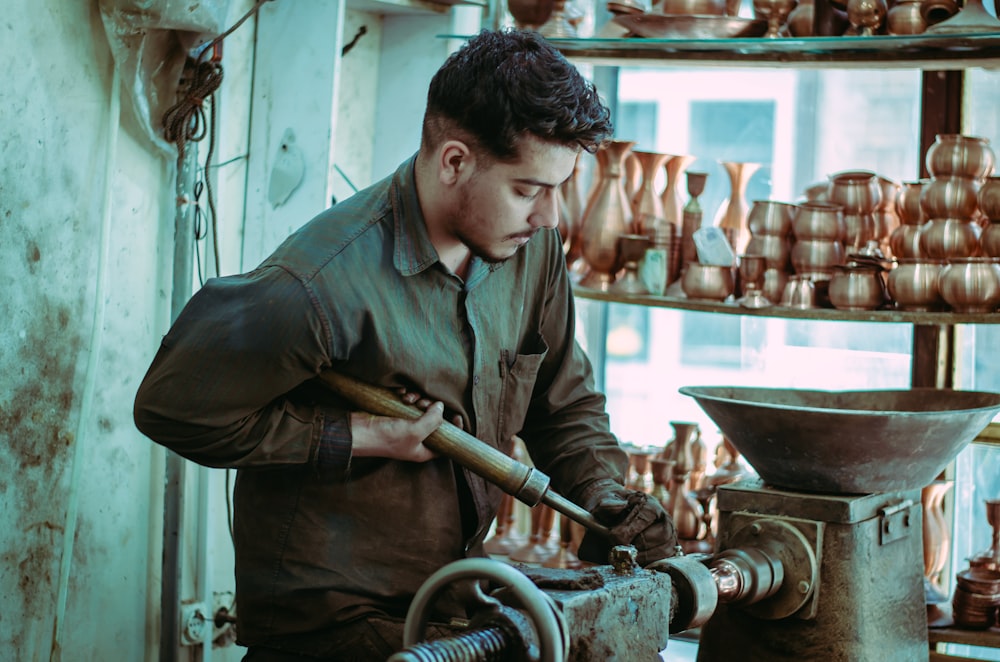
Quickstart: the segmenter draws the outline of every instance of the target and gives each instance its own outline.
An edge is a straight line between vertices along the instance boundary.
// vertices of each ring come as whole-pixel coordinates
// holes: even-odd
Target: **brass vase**
[[[944,499],[953,485],[953,480],[937,480],[922,489],[921,499],[924,514],[923,521],[923,545],[924,575],[931,590],[938,596],[947,596],[941,584],[941,574],[948,559],[950,544],[947,522],[944,515]]]
[[[591,194],[582,218],[580,231],[582,256],[589,269],[589,273],[581,279],[580,284],[585,287],[606,291],[614,281],[616,273],[620,267],[618,256],[618,237],[630,231],[633,219],[630,201],[625,188],[625,162],[635,143],[631,141],[612,140],[608,142],[597,152],[598,180]]]
[[[746,191],[750,178],[761,167],[761,163],[720,161],[726,171],[730,181],[730,195],[721,205],[714,224],[723,230],[735,254],[745,253],[747,245],[750,239],[750,233],[747,221],[749,206],[746,196]]]
[[[681,191],[685,188],[684,180],[687,168],[695,161],[696,157],[689,155],[673,155],[666,161],[665,168],[667,176],[667,182],[660,199],[663,204],[664,216],[671,234],[669,268],[667,279],[668,285],[679,279],[683,266],[683,238],[684,210],[685,206]],[[690,185],[698,186],[698,176],[686,183],[690,193]],[[701,187],[705,186],[702,180]]]
[[[661,200],[666,220],[676,228],[678,233],[682,227],[684,202],[682,197],[683,183],[682,179],[687,169],[697,157],[690,155],[669,155],[664,165],[667,175],[666,185],[661,195]]]
[[[657,223],[665,220],[663,203],[656,190],[655,184],[656,176],[667,161],[672,157],[668,154],[634,150],[633,154],[637,160],[641,171],[641,182],[638,189],[633,198],[633,234],[652,236],[652,232]]]
[[[691,481],[695,460],[692,447],[698,429],[697,424],[691,423],[670,422],[676,431],[675,438],[671,444],[671,458],[674,462],[670,492],[670,513],[676,528],[678,540],[687,553],[692,550],[698,539],[702,523],[701,510],[697,502],[690,494],[694,488]]]

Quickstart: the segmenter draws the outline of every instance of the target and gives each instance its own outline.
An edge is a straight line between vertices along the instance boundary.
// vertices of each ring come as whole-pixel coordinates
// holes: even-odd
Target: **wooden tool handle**
[[[590,513],[563,497],[549,490],[549,478],[541,472],[512,458],[452,424],[446,421],[423,442],[428,448],[456,462],[530,506],[543,503],[592,531],[606,536],[610,533]],[[403,403],[397,394],[387,389],[369,384],[328,369],[320,374],[320,379],[328,388],[366,412],[379,415],[413,420],[424,414],[419,408]]]

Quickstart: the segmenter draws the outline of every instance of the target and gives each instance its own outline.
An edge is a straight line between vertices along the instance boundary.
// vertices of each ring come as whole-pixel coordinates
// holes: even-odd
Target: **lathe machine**
[[[491,559],[464,559],[444,567],[427,580],[412,603],[406,624],[404,648],[390,662],[531,661],[650,662],[670,658],[669,636],[699,628],[698,662],[918,662],[929,658],[923,572],[921,487],[931,482],[969,441],[1000,411],[1000,394],[930,389],[838,392],[718,387],[684,387],[761,476],[717,488],[718,532],[714,554],[680,555],[638,568],[633,547],[615,547],[607,565],[575,570],[517,567]],[[446,424],[425,443],[495,483],[530,506],[543,503],[594,531],[604,530],[590,514],[548,490],[548,478]],[[429,613],[437,595],[454,582],[469,582],[468,627],[451,638],[423,641]],[[420,415],[388,393],[329,372],[323,378],[331,388],[370,412],[408,417]]]

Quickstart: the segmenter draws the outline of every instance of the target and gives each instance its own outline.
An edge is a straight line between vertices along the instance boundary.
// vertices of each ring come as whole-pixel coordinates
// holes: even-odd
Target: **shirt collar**
[[[439,256],[428,235],[426,225],[419,202],[415,181],[415,168],[416,154],[399,166],[393,177],[390,192],[395,236],[394,265],[403,276],[410,276],[420,273],[439,261]],[[477,256],[473,256],[471,261],[466,283],[467,288],[478,282],[488,274],[501,267],[505,263],[487,263]]]
[[[390,191],[395,235],[394,264],[398,271],[405,276],[415,275],[425,270],[439,260],[436,250],[430,241],[417,194],[414,171],[416,155],[401,164],[394,174]]]

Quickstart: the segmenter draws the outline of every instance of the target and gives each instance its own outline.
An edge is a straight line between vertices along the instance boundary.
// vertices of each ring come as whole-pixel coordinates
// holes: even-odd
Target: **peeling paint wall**
[[[148,141],[112,113],[113,63],[96,1],[75,3],[53,0],[13,0],[0,18],[0,52],[6,65],[0,97],[0,315],[0,553],[0,658],[23,660],[63,659],[148,660],[158,641],[158,587],[163,484],[162,451],[137,432],[131,417],[135,391],[168,323],[174,209],[173,166]],[[216,587],[232,579],[231,561],[222,569]],[[102,263],[102,226],[107,228],[107,258]],[[216,506],[225,512],[222,492]]]
[[[122,131],[115,152],[108,153],[119,127],[110,121],[112,63],[96,4],[19,0],[8,6],[0,25],[0,45],[7,67],[0,103],[0,280],[5,286],[0,302],[0,493],[0,646],[20,660],[49,659],[61,596],[66,601],[61,642],[68,659],[85,650],[89,659],[143,659],[149,526],[159,515],[150,512],[149,491],[152,448],[141,440],[132,423],[130,403],[140,376],[135,368],[146,361],[165,302],[152,297],[163,266],[156,256],[156,241],[170,201],[166,164]],[[111,213],[105,288],[98,288],[102,219]],[[86,380],[94,379],[92,405],[82,411]],[[109,175],[112,179],[111,208],[104,201]],[[60,581],[63,560],[72,562],[65,582]],[[99,301],[106,315],[94,325]],[[76,518],[67,518],[76,499]],[[73,462],[80,462],[75,484]],[[75,530],[67,546],[65,532]]]

